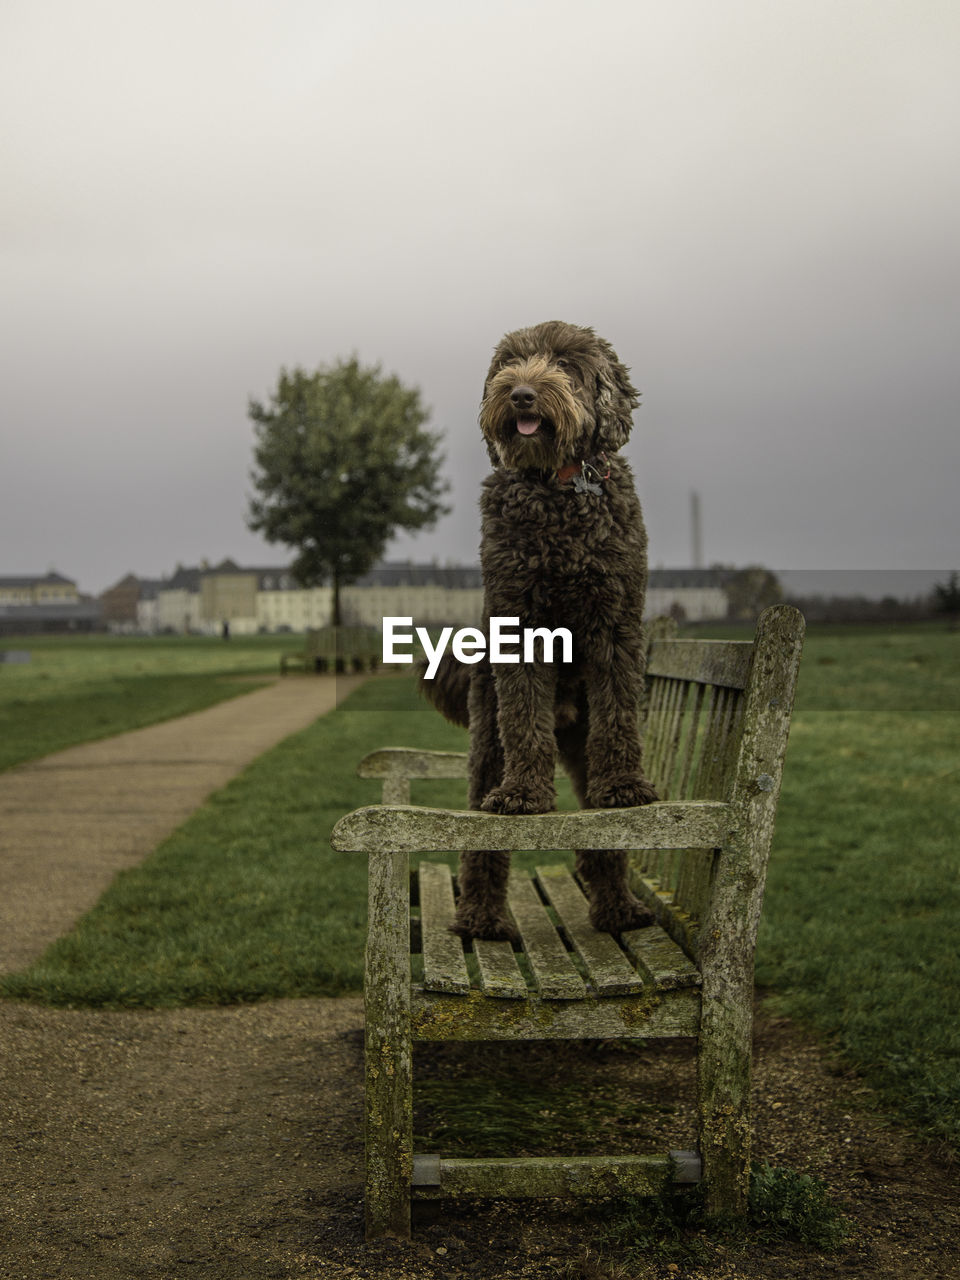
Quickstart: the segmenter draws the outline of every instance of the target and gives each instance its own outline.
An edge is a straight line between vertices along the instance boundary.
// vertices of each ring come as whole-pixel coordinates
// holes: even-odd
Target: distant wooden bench
[[[382,659],[382,639],[380,631],[373,627],[359,626],[341,626],[307,630],[304,649],[296,653],[282,655],[280,662],[281,675],[286,674],[293,667],[315,672],[357,672],[377,669]]]
[[[341,818],[333,833],[334,847],[369,854],[369,918],[366,957],[366,1222],[368,1235],[410,1231],[410,1200],[465,1196],[588,1196],[653,1193],[671,1182],[703,1182],[709,1211],[743,1214],[749,1178],[753,956],[802,641],[803,619],[795,609],[779,606],[762,614],[754,642],[679,640],[663,635],[649,646],[645,732],[645,764],[663,799],[641,808],[514,817],[409,806],[411,779],[465,777],[465,755],[389,748],[366,757],[358,772],[383,780],[383,802]],[[414,1154],[412,1136],[412,1042],[434,1040],[687,1037],[698,1042],[698,1149],[649,1155],[451,1160],[437,1153]],[[445,864],[423,863],[411,879],[409,853],[473,849],[550,851],[576,848],[633,850],[636,890],[654,909],[659,924],[626,933],[620,941],[591,929],[584,894],[569,870],[546,859],[533,876],[513,873],[507,902],[524,944],[518,952],[507,943],[475,942],[469,950],[448,929],[455,912],[456,882]]]

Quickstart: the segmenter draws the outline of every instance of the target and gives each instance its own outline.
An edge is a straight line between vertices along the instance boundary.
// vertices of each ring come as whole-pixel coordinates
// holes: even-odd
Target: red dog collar
[[[576,489],[584,489],[589,484],[595,486],[598,493],[601,483],[610,477],[610,469],[606,455],[601,453],[595,457],[568,464],[557,471],[557,478],[561,484],[565,484],[576,477],[583,477],[580,485],[575,484]]]

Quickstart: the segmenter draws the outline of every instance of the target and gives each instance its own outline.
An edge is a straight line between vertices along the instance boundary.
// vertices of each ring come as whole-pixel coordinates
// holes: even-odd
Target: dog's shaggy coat
[[[484,626],[491,615],[519,619],[519,628],[567,628],[573,635],[572,663],[462,664],[448,656],[424,690],[445,716],[470,728],[469,801],[471,808],[514,814],[545,812],[555,807],[554,770],[558,753],[582,807],[634,807],[657,798],[642,771],[638,716],[644,669],[642,617],[646,579],[646,537],[630,467],[617,453],[628,437],[638,399],[624,367],[609,344],[590,329],[550,322],[506,335],[496,349],[484,387],[480,424],[495,471],[483,481],[481,560],[485,593]],[[467,937],[514,938],[514,931],[504,908],[510,855],[496,852],[462,854],[456,931]],[[576,867],[590,889],[592,923],[612,932],[649,923],[651,917],[626,886],[626,853],[579,850]]]

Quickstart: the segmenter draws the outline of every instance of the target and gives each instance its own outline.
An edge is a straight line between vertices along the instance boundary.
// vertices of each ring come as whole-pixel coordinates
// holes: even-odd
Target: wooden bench
[[[743,1214],[749,1179],[753,956],[802,641],[803,619],[793,608],[778,606],[762,614],[754,642],[679,640],[662,634],[649,648],[644,726],[646,767],[663,799],[643,808],[511,816],[410,806],[411,779],[465,777],[465,755],[388,748],[366,757],[358,772],[383,780],[383,802],[341,818],[333,834],[334,847],[369,855],[369,919],[366,956],[366,1223],[368,1235],[410,1232],[410,1199],[468,1196],[539,1196],[655,1193],[670,1181],[703,1182],[709,1212]],[[436,1153],[414,1154],[412,1137],[412,1047],[413,1041],[679,1037],[697,1041],[699,1138],[696,1151],[608,1157],[449,1160]],[[508,943],[475,942],[469,952],[450,930],[457,886],[446,864],[421,864],[410,886],[409,853],[473,849],[554,851],[577,848],[634,850],[635,889],[654,908],[659,924],[613,939],[590,928],[585,897],[570,871],[546,857],[533,878],[514,872],[507,901],[524,944],[518,953]]]
[[[380,631],[373,627],[359,626],[331,627],[307,630],[304,649],[296,653],[282,655],[280,662],[281,675],[287,674],[291,666],[299,666],[302,670],[320,673],[331,671],[338,673],[353,671],[375,670],[379,666],[382,656],[382,640]]]

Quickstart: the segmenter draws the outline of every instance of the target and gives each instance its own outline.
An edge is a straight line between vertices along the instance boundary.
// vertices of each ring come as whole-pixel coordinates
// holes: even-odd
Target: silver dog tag
[[[574,490],[579,493],[591,493],[596,495],[600,495],[602,491],[601,486],[597,483],[592,482],[586,478],[582,471],[574,477],[573,484]]]

